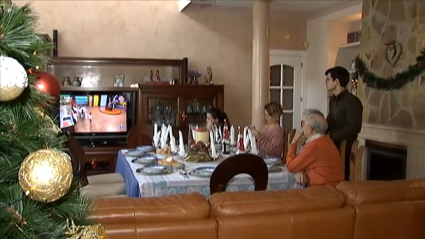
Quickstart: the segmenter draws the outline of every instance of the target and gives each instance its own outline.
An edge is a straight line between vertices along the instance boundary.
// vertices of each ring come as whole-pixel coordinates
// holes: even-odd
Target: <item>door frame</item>
[[[307,104],[306,100],[307,100],[306,94],[307,90],[306,80],[307,72],[307,52],[305,51],[293,50],[285,50],[271,49],[270,52],[270,58],[274,56],[283,57],[300,57],[302,65],[301,70],[301,86],[300,93],[302,100],[300,105],[301,105],[300,113],[302,114],[302,113],[306,108]]]

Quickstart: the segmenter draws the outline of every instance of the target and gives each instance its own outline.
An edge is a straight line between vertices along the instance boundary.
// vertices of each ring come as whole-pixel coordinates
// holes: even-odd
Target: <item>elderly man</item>
[[[319,110],[313,109],[305,110],[301,124],[302,130],[297,132],[289,145],[286,161],[287,161],[287,168],[289,172],[297,173],[305,171],[306,173],[306,181],[309,186],[328,185],[335,186],[344,180],[344,174],[342,164],[338,150],[331,139],[326,135],[327,127],[327,122],[323,114]],[[298,156],[296,154],[297,143],[303,134],[307,140],[305,145]]]

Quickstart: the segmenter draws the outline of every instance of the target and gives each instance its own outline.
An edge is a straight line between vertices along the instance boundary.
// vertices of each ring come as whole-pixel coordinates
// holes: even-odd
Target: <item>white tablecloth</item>
[[[187,193],[193,192],[197,192],[207,197],[210,195],[209,183],[210,179],[208,178],[201,178],[194,176],[188,176],[191,178],[186,178],[178,172],[174,172],[166,175],[150,176],[144,175],[136,172],[135,170],[144,166],[140,164],[131,162],[134,157],[124,157],[124,153],[128,150],[122,150],[119,154],[119,158],[124,159],[129,164],[132,175],[123,175],[126,179],[132,176],[137,180],[139,192],[127,192],[128,196],[133,197],[149,197]],[[267,190],[274,190],[297,189],[303,188],[301,185],[296,183],[293,174],[287,172],[286,167],[282,166],[282,172],[270,173]],[[249,175],[241,174],[232,179],[228,185],[226,191],[253,191],[254,187],[253,180]],[[226,158],[219,158],[216,162],[202,163],[185,163],[189,171],[202,166],[216,166]],[[121,169],[121,174],[129,174],[128,170],[124,173]],[[134,181],[129,179],[125,183],[131,183],[128,181]]]

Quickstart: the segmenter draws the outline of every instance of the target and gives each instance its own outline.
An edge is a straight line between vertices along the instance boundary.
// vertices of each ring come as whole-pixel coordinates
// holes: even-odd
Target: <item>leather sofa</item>
[[[95,200],[95,208],[91,214],[91,219],[104,225],[110,239],[140,239],[145,238],[166,239],[264,239],[268,238],[291,239],[425,239],[425,180],[404,180],[388,182],[379,181],[357,182],[343,182],[335,188],[330,186],[314,187],[301,190],[268,191],[248,192],[227,192],[214,194],[208,200],[196,193],[150,198],[103,198]]]

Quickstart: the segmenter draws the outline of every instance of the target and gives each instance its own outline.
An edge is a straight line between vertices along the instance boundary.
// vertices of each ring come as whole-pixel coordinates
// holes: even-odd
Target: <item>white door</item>
[[[279,55],[271,54],[270,59],[270,101],[275,101],[280,103],[283,107],[283,116],[281,119],[281,126],[285,129],[299,128],[301,123],[302,107],[302,103],[301,92],[303,84],[303,77],[302,72],[303,56],[285,56],[284,53]]]

